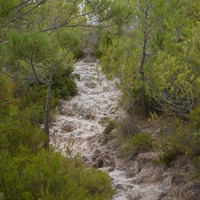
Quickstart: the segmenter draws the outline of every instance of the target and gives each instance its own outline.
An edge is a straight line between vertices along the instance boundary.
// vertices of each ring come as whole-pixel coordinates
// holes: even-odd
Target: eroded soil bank
[[[119,108],[118,103],[121,94],[115,85],[116,80],[112,81],[108,81],[101,71],[101,68],[98,62],[86,62],[80,61],[75,64],[74,69],[74,73],[80,74],[80,80],[77,80],[78,91],[78,95],[68,100],[61,100],[60,104],[58,108],[59,113],[51,126],[50,137],[50,145],[54,146],[56,150],[60,151],[65,155],[67,153],[74,154],[79,153],[82,159],[88,167],[95,167],[108,173],[112,180],[116,193],[112,200],[181,200],[198,199],[197,189],[190,187],[185,178],[191,166],[184,159],[176,163],[171,167],[166,168],[162,165],[160,165],[155,162],[158,158],[157,154],[153,152],[143,153],[139,154],[135,159],[129,160],[124,159],[117,155],[113,147],[112,140],[105,142],[103,135],[103,131],[105,127],[102,122],[105,118],[114,119],[118,119],[124,115],[123,110]]]

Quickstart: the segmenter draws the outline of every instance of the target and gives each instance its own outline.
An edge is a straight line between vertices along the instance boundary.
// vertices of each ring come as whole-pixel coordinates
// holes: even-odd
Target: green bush
[[[178,155],[180,155],[180,152],[175,150],[176,149],[172,149],[172,150],[165,151],[159,154],[159,158],[160,160],[158,161],[164,164],[168,165],[177,158]]]
[[[60,77],[56,77],[54,81],[53,82],[52,86],[52,90],[55,94],[56,97],[61,99],[65,99],[70,96],[73,96],[77,94],[76,83],[72,80],[74,79],[67,77],[63,77],[64,76]]]
[[[27,107],[22,111],[21,111],[22,113],[20,114],[24,116],[23,117],[29,121],[32,125],[38,125],[43,123],[44,117],[44,106],[33,104],[32,105],[32,106]]]
[[[62,68],[56,72],[56,73],[53,78],[51,95],[50,108],[53,110],[57,104],[58,103],[58,99],[65,99],[70,96],[73,96],[77,94],[77,89],[76,84],[74,80],[75,78],[79,78],[79,75],[75,74],[72,74],[74,68],[70,67],[65,67],[67,68]],[[32,82],[32,83],[20,88],[19,89],[16,93],[16,97],[21,99],[20,100],[20,109],[24,109],[28,107],[30,108],[28,109],[36,109],[40,114],[38,115],[43,115],[44,117],[44,109],[46,100],[47,90],[47,85],[42,83],[34,82]],[[42,109],[40,108],[43,107]]]
[[[19,200],[23,199],[32,200],[67,200],[107,200],[111,199],[113,192],[111,185],[110,179],[106,173],[92,169],[88,169],[83,165],[78,157],[70,159],[64,157],[60,154],[56,153],[52,150],[43,150],[36,154],[32,154],[28,149],[21,146],[18,154],[14,157],[7,153],[1,154],[0,173],[0,193],[4,194],[7,200]]]
[[[118,133],[125,136],[126,137],[131,137],[137,134],[141,131],[140,128],[135,122],[132,117],[128,116],[127,116],[123,118],[119,121],[119,122],[117,130]]]
[[[127,140],[125,146],[124,145],[124,150],[125,154],[128,154],[130,156],[134,156],[140,153],[143,153],[149,151],[152,147],[152,138],[151,134],[141,133],[139,134],[137,134]]]
[[[199,121],[200,117],[200,105],[197,105],[197,106],[193,108],[190,112],[189,116],[190,122],[193,126],[195,128],[200,129],[200,119]]]
[[[0,151],[2,150],[6,150],[15,154],[17,150],[19,145],[21,144],[30,148],[33,152],[37,152],[42,146],[45,142],[47,138],[45,134],[41,129],[40,127],[31,125],[28,121],[19,115],[14,116],[16,117],[9,118],[2,123],[0,123]]]
[[[38,151],[42,144],[46,141],[46,137],[39,126],[34,124],[34,127],[30,122],[29,116],[32,115],[32,120],[36,120],[38,117],[38,113],[34,112],[32,114],[33,109],[28,112],[28,114],[24,115],[23,109],[18,106],[20,101],[19,96],[17,100],[14,96],[14,92],[16,92],[15,87],[11,80],[8,77],[0,75],[0,95],[1,99],[0,112],[0,151],[6,151],[14,153],[17,151],[19,144],[24,144],[22,145],[29,147],[33,151]]]
[[[163,134],[161,133],[158,140],[154,142],[154,146],[157,152],[158,152],[159,158],[161,163],[168,165],[173,161],[179,156],[184,154],[187,147],[186,143],[187,141],[187,136],[186,138],[187,132],[183,133],[179,128],[176,129],[178,130],[174,129],[174,133],[167,134]],[[178,126],[178,124],[176,125]]]
[[[141,134],[135,134],[134,136],[130,137],[126,137],[123,135],[117,134],[115,142],[115,147],[116,147],[119,154],[127,157],[131,158],[141,153],[147,152],[152,149],[152,147],[153,143],[151,134],[143,133],[139,133]]]
[[[78,75],[76,75],[72,74],[73,70],[73,68],[69,66],[64,69],[62,69],[56,74],[55,75],[52,84],[52,90],[57,98],[62,99],[66,99],[67,97],[76,95],[77,93],[76,82],[75,84],[74,78],[78,78]]]
[[[159,139],[155,142],[154,141],[155,147],[159,153],[160,160],[162,163],[169,164],[179,156],[184,155],[191,159],[196,159],[196,157],[200,155],[200,132],[196,130],[198,129],[196,127],[189,123],[184,123],[186,122],[176,119],[165,127],[166,130],[170,130],[169,132],[163,133],[159,135]]]
[[[122,118],[116,126],[116,131],[115,146],[120,154],[131,157],[136,155],[140,153],[149,151],[152,147],[152,138],[151,134],[143,133],[141,128],[135,121],[131,116],[127,116],[123,118]]]

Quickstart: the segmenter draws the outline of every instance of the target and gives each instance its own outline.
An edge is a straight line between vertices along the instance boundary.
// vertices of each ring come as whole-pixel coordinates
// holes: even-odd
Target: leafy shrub
[[[21,146],[20,150],[16,156],[14,157],[7,153],[1,155],[0,174],[0,192],[3,192],[7,200],[35,199],[52,200],[90,200],[107,200],[111,199],[113,193],[110,181],[108,175],[100,171],[93,169],[88,169],[83,165],[78,157],[69,159],[64,157],[60,154],[56,153],[52,150],[43,150],[36,154],[32,154],[28,149]]]
[[[28,114],[24,115],[22,107],[19,110],[19,97],[17,100],[14,96],[14,86],[12,82],[8,77],[2,76],[0,74],[0,96],[1,100],[0,111],[0,151],[4,150],[5,151],[6,150],[13,153],[18,150],[17,149],[20,143],[28,147],[33,151],[37,151],[46,140],[46,136],[45,135],[39,127],[34,125],[34,126],[30,123],[28,118]],[[33,113],[32,119],[37,118],[37,113]],[[32,114],[31,110],[30,109],[29,115]]]
[[[139,154],[140,153],[148,152],[152,147],[153,143],[151,134],[143,133],[139,133],[141,134],[136,134],[131,137],[126,137],[123,135],[118,135],[116,136],[115,145],[117,149],[120,154],[125,156],[131,158]]]
[[[30,86],[32,87],[28,86],[24,88],[15,95],[19,98],[20,98],[20,102],[19,106],[21,117],[27,119],[33,125],[37,125],[42,124],[44,119],[45,113],[45,107],[47,88],[46,90],[46,85],[42,84],[34,83],[34,85]],[[51,120],[54,113],[54,109],[58,103],[58,97],[57,99],[53,91],[52,92],[50,104],[50,120]]]
[[[10,152],[15,153],[17,150],[19,145],[21,144],[30,148],[33,152],[37,152],[42,146],[45,142],[47,138],[43,131],[42,131],[40,127],[31,125],[28,121],[19,115],[16,115],[16,116],[8,118],[7,120],[2,123],[0,123],[0,150],[6,150]]]
[[[152,138],[151,134],[143,133],[140,132],[142,131],[141,129],[130,116],[128,116],[119,121],[119,123],[116,132],[116,134],[115,145],[120,154],[131,157],[136,155],[140,153],[149,151],[152,147]]]
[[[65,99],[70,96],[73,96],[77,94],[77,90],[75,81],[73,79],[77,77],[74,75],[72,75],[73,69],[72,67],[68,67],[66,68],[61,70],[59,73],[55,74],[52,84],[52,89],[55,94],[56,97],[60,99]]]
[[[63,76],[61,77],[56,77],[56,78],[53,82],[52,86],[52,90],[53,90],[57,98],[65,99],[70,96],[73,96],[77,94],[76,83],[73,81],[74,80],[68,77],[63,77]]]
[[[126,141],[126,145],[124,146],[124,150],[125,154],[127,154],[131,156],[134,156],[140,153],[143,153],[149,151],[152,147],[152,139],[151,134],[141,133],[142,134],[137,134],[135,135],[131,138]]]
[[[105,128],[103,132],[106,136],[107,135],[111,133],[111,131],[113,131],[117,126],[117,122],[118,121],[107,118],[103,118],[100,122],[104,127],[105,125]]]
[[[22,113],[24,117],[25,118],[33,125],[38,125],[43,123],[44,117],[44,106],[39,106],[41,105],[32,104],[34,105],[25,108],[22,112]]]
[[[0,72],[0,115],[1,121],[2,121],[4,117],[8,115],[12,115],[16,113],[17,109],[18,100],[14,97],[13,93],[14,93],[16,89],[16,85],[14,84],[10,78]]]
[[[116,130],[120,133],[118,134],[121,134],[127,137],[131,137],[140,132],[141,131],[139,126],[134,122],[133,118],[129,117],[131,116],[127,116],[123,118],[119,121],[118,128],[118,130]]]
[[[199,121],[200,117],[200,105],[199,105],[195,107],[190,111],[189,117],[190,121],[195,128],[200,129],[200,119]]]
[[[179,156],[182,155],[188,156],[191,159],[195,159],[197,155],[198,157],[200,154],[200,134],[194,126],[190,124],[188,124],[176,119],[164,128],[170,130],[170,132],[166,132],[162,134],[160,134],[159,139],[154,143],[156,148],[159,153],[160,160],[162,163],[169,164]],[[167,127],[170,126],[169,128]]]
[[[159,161],[164,164],[168,165],[177,158],[178,155],[180,155],[180,152],[175,150],[176,149],[172,149],[172,150],[165,151],[159,154],[159,159],[160,159]]]
[[[19,106],[20,110],[22,110],[33,105],[33,104],[41,106],[43,106],[45,105],[46,91],[46,85],[35,82],[30,85],[27,85],[19,89],[16,93],[16,97],[20,98],[20,102]]]

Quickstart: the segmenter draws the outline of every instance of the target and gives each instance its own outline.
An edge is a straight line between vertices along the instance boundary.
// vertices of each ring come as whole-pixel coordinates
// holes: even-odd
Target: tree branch
[[[46,2],[46,0],[42,0],[42,1],[26,12],[20,15],[6,23],[0,27],[0,29],[1,29],[7,26],[7,25],[16,21],[20,18],[28,14],[38,7],[42,4]]]

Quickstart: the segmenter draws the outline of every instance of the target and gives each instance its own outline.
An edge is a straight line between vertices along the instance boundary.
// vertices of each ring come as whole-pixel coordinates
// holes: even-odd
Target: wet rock
[[[188,183],[188,184],[181,188],[180,193],[181,199],[184,200],[199,200],[200,198],[200,183]]]
[[[161,185],[161,189],[164,191],[166,191],[170,189],[171,188],[174,175],[174,173],[172,172],[164,172],[163,175],[163,179],[164,177],[162,184]]]
[[[89,88],[93,88],[92,89],[96,88],[97,84],[96,82],[92,81],[88,81],[84,83],[85,86]]]
[[[85,107],[83,110],[83,115],[85,119],[88,119],[95,120],[96,112],[96,108],[93,106],[89,106],[91,107]]]
[[[92,166],[96,168],[96,169],[101,168],[103,167],[104,163],[102,159],[98,159],[97,162]]]
[[[76,128],[72,126],[73,125],[65,124],[61,129],[62,132],[71,132]]]
[[[130,161],[126,167],[126,176],[129,178],[135,176],[137,174],[138,174],[140,169],[139,168],[139,163],[136,161]]]

